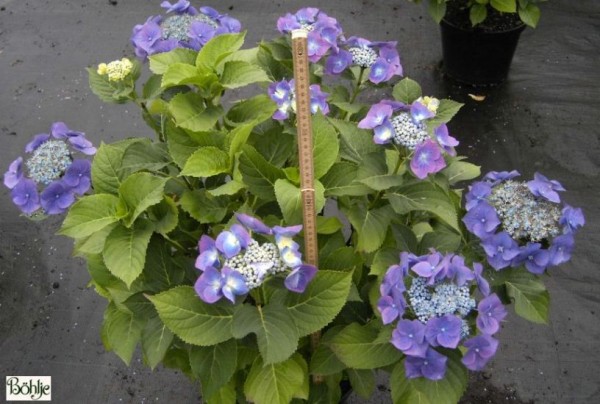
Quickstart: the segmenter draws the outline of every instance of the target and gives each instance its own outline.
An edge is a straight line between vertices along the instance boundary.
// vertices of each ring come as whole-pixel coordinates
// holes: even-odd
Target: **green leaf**
[[[434,20],[435,22],[439,24],[446,13],[446,2],[444,1],[440,2],[438,1],[430,0],[428,3],[428,9],[429,13]]]
[[[365,399],[369,399],[375,388],[375,378],[373,370],[367,370],[347,369],[346,371],[353,390],[361,397]]]
[[[460,248],[461,240],[461,236],[451,231],[432,231],[424,234],[419,245],[419,251],[424,254],[428,252],[430,248],[434,248],[438,251],[443,253],[446,252],[455,252]]]
[[[190,363],[193,374],[200,380],[202,388],[202,395],[205,397],[211,397],[230,381],[236,370],[237,364],[237,344],[235,339],[231,339],[222,343],[207,347],[192,347],[190,353]]]
[[[197,57],[197,52],[189,49],[182,48],[178,48],[168,52],[160,53],[149,56],[149,68],[153,73],[161,75],[165,73],[170,66],[179,63],[194,65]]]
[[[475,178],[480,175],[480,166],[475,165],[467,162],[457,160],[453,160],[442,172],[448,179],[449,184],[453,185],[461,181],[470,180]]]
[[[470,20],[472,25],[474,26],[484,21],[487,17],[487,7],[486,5],[478,4],[473,4],[470,9]]]
[[[106,75],[100,75],[95,68],[86,68],[89,76],[89,86],[93,93],[99,97],[102,101],[110,103],[124,103],[130,100],[128,96],[133,90],[133,86],[125,86],[121,83],[121,88],[115,83],[109,81]]]
[[[360,182],[372,189],[376,191],[381,191],[386,190],[390,188],[402,185],[403,181],[403,177],[399,175],[391,174],[385,174],[383,175],[379,175],[366,178],[360,180]]]
[[[521,269],[517,270],[512,270],[503,275],[507,276],[505,282],[508,295],[514,300],[515,306],[515,312],[520,316],[532,322],[537,323],[544,324],[548,323],[549,314],[550,296],[543,283],[533,275]]]
[[[122,159],[125,151],[132,143],[140,141],[142,139],[129,139],[109,145],[102,143],[98,149],[94,158],[91,170],[92,185],[95,193],[107,193],[117,195],[119,187],[122,181],[127,176],[121,171]]]
[[[172,198],[165,196],[161,202],[147,209],[148,219],[153,223],[155,232],[165,235],[177,228],[179,212],[175,203]]]
[[[394,238],[396,247],[401,251],[413,252],[417,252],[417,240],[415,235],[413,231],[408,227],[404,225],[397,223],[391,223],[391,234]]]
[[[269,82],[270,80],[262,68],[254,64],[242,61],[229,61],[224,63],[223,71],[220,82],[226,89],[233,89],[245,86],[250,84],[262,82]]]
[[[340,158],[359,164],[362,162],[364,156],[368,154],[379,150],[381,147],[373,142],[373,136],[371,132],[357,127],[355,123],[331,118],[329,120],[338,131],[340,135]]]
[[[183,63],[175,63],[170,65],[167,69],[163,74],[161,83],[161,87],[165,88],[166,87],[175,86],[183,84],[191,83],[200,73],[195,65]]]
[[[397,361],[402,357],[402,353],[390,343],[392,328],[386,328],[380,333],[373,327],[369,325],[363,326],[356,323],[353,323],[343,329],[333,338],[329,345],[338,358],[349,367],[357,369],[372,369],[387,366]]]
[[[129,212],[128,216],[125,218],[124,223],[129,228],[141,213],[142,213],[148,208],[162,201],[163,197],[164,188],[169,178],[160,177],[144,172],[139,172],[131,175],[124,180],[119,189],[119,194],[121,201],[123,201]]]
[[[288,404],[297,393],[302,390],[304,382],[306,376],[302,367],[296,358],[291,358],[283,362],[272,364],[265,364],[260,356],[254,362],[246,379],[244,386],[244,392],[248,400],[257,404]]]
[[[329,344],[334,336],[344,327],[342,326],[335,326],[331,328],[323,335],[317,348],[311,357],[310,368],[311,375],[313,374],[325,376],[335,374],[343,371],[346,367],[346,365],[338,359],[334,352],[329,348]]]
[[[153,231],[153,227],[148,221],[137,221],[130,229],[121,225],[115,227],[108,236],[106,240],[103,252],[104,261],[110,272],[130,286],[133,282],[142,272],[145,262],[146,250]]]
[[[185,342],[195,345],[210,346],[226,341],[233,337],[231,329],[234,307],[230,302],[220,302],[213,304],[204,303],[197,295],[192,286],[179,286],[148,298],[154,305],[162,321],[171,331]]]
[[[431,119],[427,121],[428,128],[432,129],[436,128],[443,123],[447,123],[457,114],[460,109],[464,104],[459,103],[455,101],[448,99],[441,99],[440,104],[438,108],[435,116]]]
[[[400,258],[400,253],[398,249],[392,248],[382,248],[376,252],[371,265],[371,269],[368,275],[374,275],[379,277],[383,277],[389,268],[390,266],[399,264]]]
[[[403,403],[440,404],[454,404],[458,402],[467,388],[468,377],[468,373],[464,366],[460,363],[460,357],[457,353],[445,351],[444,353],[448,358],[445,376],[442,380],[436,381],[429,380],[423,377],[414,378],[410,379],[406,377],[405,370],[404,360],[398,363],[394,368],[390,377],[391,394],[394,403],[403,404]]]
[[[358,241],[356,247],[357,251],[361,251],[369,253],[374,251],[381,247],[386,235],[388,227],[394,216],[394,212],[389,205],[384,206],[375,209],[369,210],[363,204],[357,204],[352,207],[348,213],[348,218],[357,233]]]
[[[297,137],[286,133],[282,133],[281,128],[276,126],[275,128],[261,134],[253,133],[249,141],[258,152],[271,164],[277,167],[282,167],[289,159],[294,157],[297,146]]]
[[[101,254],[104,248],[105,242],[107,237],[110,233],[110,232],[119,224],[115,222],[95,232],[89,236],[81,238],[76,240],[73,250],[73,256],[80,256],[87,259],[87,256],[91,254]]]
[[[497,10],[501,12],[515,13],[517,11],[516,6],[516,0],[490,0],[490,5]]]
[[[233,335],[237,338],[242,338],[251,333],[256,334],[259,351],[266,364],[281,362],[289,358],[297,350],[299,337],[298,331],[290,314],[285,307],[273,304],[263,306],[263,307],[244,304],[237,309],[234,315],[232,329]]]
[[[239,102],[233,105],[226,115],[227,122],[233,125],[238,125],[250,121],[258,123],[262,122],[270,118],[276,110],[277,106],[275,102],[271,100],[267,94],[261,94],[254,97]]]
[[[161,84],[162,77],[157,74],[152,74],[149,78],[143,87],[143,93],[142,95],[145,100],[149,100],[157,98],[161,95],[162,91]]]
[[[157,315],[148,321],[142,331],[141,338],[142,351],[145,363],[153,369],[162,361],[173,339],[174,335],[161,321]]]
[[[236,180],[232,180],[216,188],[206,191],[211,195],[216,197],[221,196],[225,196],[234,195],[246,187],[244,184],[239,182]]]
[[[202,178],[228,172],[230,165],[229,155],[225,152],[216,147],[209,146],[207,147],[201,147],[189,157],[181,173],[183,175]]]
[[[286,179],[279,179],[275,181],[274,189],[276,198],[286,223],[291,224],[301,223],[303,216],[303,202],[300,188],[290,182]],[[324,188],[322,184],[317,180],[315,180],[314,185],[315,190],[314,194],[315,202],[315,212],[318,213],[323,209],[325,203]]]
[[[321,181],[325,188],[325,197],[338,196],[357,196],[366,195],[372,192],[369,187],[356,181],[358,170],[358,166],[352,163],[343,161],[334,164],[331,168],[321,179]]]
[[[84,196],[71,206],[59,232],[59,234],[75,238],[83,238],[94,234],[112,223],[118,221],[117,210],[118,198],[109,194],[96,194],[92,195]]]
[[[319,330],[323,328],[330,323],[341,310],[345,303],[348,295],[352,278],[351,272],[343,272],[319,270],[314,278],[307,287],[304,293],[300,294],[293,293],[289,293],[286,298],[285,303],[288,309],[290,318],[292,316],[301,337]]]
[[[422,92],[421,87],[417,82],[407,77],[400,81],[394,86],[392,94],[395,100],[402,102],[406,104],[411,104],[420,97],[422,96]]]
[[[343,225],[339,218],[335,217],[329,217],[317,216],[317,234],[332,234],[342,229]]]
[[[214,394],[209,397],[204,396],[202,400],[205,400],[207,404],[236,404],[237,402],[235,380],[233,380],[226,384]]]
[[[343,246],[319,258],[319,267],[334,271],[351,272],[361,263],[360,257],[351,246]]]
[[[454,229],[460,234],[460,229],[456,209],[450,197],[431,183],[421,182],[403,188],[396,193],[390,193],[387,195],[394,210],[399,214],[405,214],[414,211],[424,211],[432,213]]]
[[[183,168],[191,155],[198,150],[199,147],[212,146],[219,147],[216,136],[212,133],[204,133],[202,137],[198,136],[193,137],[183,129],[177,127],[169,120],[164,128],[167,136],[167,142],[169,153],[175,162],[179,167]]]
[[[336,131],[323,115],[319,113],[313,117],[313,142],[314,176],[315,180],[321,178],[331,167],[337,161],[339,150],[339,144]]]
[[[120,169],[120,174],[127,176],[134,172],[143,170],[154,171],[158,171],[160,170],[169,164],[171,159],[164,144],[160,143],[153,143],[146,139],[129,145],[124,152]]]
[[[208,108],[203,108],[204,100],[202,96],[192,91],[187,93],[181,93],[172,98],[169,104],[169,111],[175,120],[177,126],[195,132],[202,132],[212,130],[223,113],[222,107],[209,106]]]
[[[195,64],[200,68],[206,70],[215,70],[219,63],[234,52],[241,48],[244,42],[245,32],[242,33],[226,34],[219,35],[214,37],[205,44],[197,55]]]
[[[142,324],[136,320],[132,313],[119,310],[115,304],[111,302],[105,311],[101,334],[106,349],[113,351],[128,365],[129,365],[136,346],[141,337],[142,329]]]
[[[540,10],[538,6],[534,4],[529,3],[526,7],[519,7],[518,13],[521,20],[527,25],[533,28],[537,26],[540,16]]]
[[[238,126],[229,132],[226,138],[226,143],[229,157],[229,161],[234,161],[236,155],[242,148],[246,144],[251,132],[255,125],[256,124],[252,122],[250,123]]]
[[[152,237],[147,250],[146,261],[141,280],[145,291],[159,292],[166,290],[178,285],[183,281],[184,275],[184,270],[178,267],[173,260],[170,250],[170,246],[159,236]]]
[[[204,189],[200,189],[198,190],[188,191],[184,192],[181,198],[181,208],[189,214],[200,223],[220,223],[227,213],[227,198],[213,196]]]
[[[263,156],[252,147],[248,145],[243,147],[243,153],[239,159],[239,168],[242,174],[243,180],[250,192],[266,201],[275,200],[275,195],[274,188],[276,180],[285,178],[284,171],[267,162]]]

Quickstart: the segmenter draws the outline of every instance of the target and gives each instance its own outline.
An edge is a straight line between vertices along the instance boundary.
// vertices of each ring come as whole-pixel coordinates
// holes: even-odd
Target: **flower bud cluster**
[[[421,97],[409,105],[394,100],[383,100],[376,104],[372,105],[365,118],[359,122],[358,127],[365,129],[372,129],[374,134],[373,139],[376,144],[385,144],[394,143],[405,148],[412,153],[410,163],[411,172],[419,179],[424,179],[430,174],[437,173],[447,166],[443,154],[456,155],[454,148],[460,143],[449,134],[447,126],[443,123],[435,128],[432,136],[428,135],[426,124],[427,120],[435,117],[440,101],[432,97]]]
[[[151,55],[170,51],[177,48],[183,48],[199,50],[213,37],[223,34],[240,32],[241,26],[239,21],[210,7],[201,7],[197,9],[190,5],[189,0],[180,0],[174,4],[164,0],[161,5],[170,16],[150,16],[144,24],[135,25],[130,39],[134,47],[136,56],[143,60]]]
[[[395,41],[385,42],[373,42],[367,39],[353,36],[346,41],[340,41],[339,48],[333,50],[327,60],[325,66],[325,73],[335,75],[341,74],[344,71],[352,66],[358,66],[364,69],[368,69],[368,80],[374,84],[378,84],[389,80],[396,76],[402,76],[403,72]]]
[[[433,380],[441,380],[445,375],[447,358],[435,348],[459,349],[459,344],[467,348],[462,360],[463,364],[471,370],[482,370],[486,364],[495,354],[499,342],[491,336],[499,331],[501,322],[507,313],[496,294],[490,294],[489,284],[482,276],[483,267],[476,262],[470,269],[462,256],[451,254],[444,255],[432,249],[429,254],[421,256],[402,252],[399,264],[389,266],[380,288],[381,297],[377,306],[384,324],[397,323],[392,335],[391,343],[406,355],[405,364],[407,378],[423,377]],[[483,297],[478,303],[471,291],[478,289]],[[475,327],[471,326],[475,317]]]
[[[258,219],[244,214],[235,214],[238,222],[220,233],[215,240],[203,234],[199,242],[199,255],[194,266],[202,272],[195,285],[198,296],[207,303],[213,303],[224,297],[235,304],[235,296],[241,296],[262,285],[269,276],[288,271],[284,284],[288,290],[302,294],[316,273],[316,266],[303,264],[299,246],[293,239],[302,229],[302,225],[286,227],[275,226],[271,228],[267,226]],[[251,236],[253,232],[264,238],[273,238],[273,242],[260,243]]]
[[[94,155],[97,149],[85,137],[84,133],[71,130],[62,122],[57,122],[52,125],[50,134],[38,134],[25,146],[25,152],[31,156],[27,158],[19,157],[11,163],[8,170],[4,175],[4,185],[10,189],[13,202],[23,213],[29,216],[46,214],[50,215],[63,213],[74,203],[77,195],[83,195],[91,186],[91,164],[89,160],[74,158],[74,152],[80,152],[86,155]]]
[[[492,172],[487,174],[482,181],[475,182],[469,187],[469,191],[466,195],[466,208],[468,212],[463,219],[467,229],[481,239],[481,244],[491,266],[497,270],[509,267],[518,267],[524,265],[529,272],[540,275],[550,266],[559,265],[569,260],[574,246],[574,233],[586,222],[581,209],[562,204],[558,193],[565,190],[561,184],[538,173],[534,174],[534,180],[527,182],[512,180],[520,175],[517,171],[510,172]]]

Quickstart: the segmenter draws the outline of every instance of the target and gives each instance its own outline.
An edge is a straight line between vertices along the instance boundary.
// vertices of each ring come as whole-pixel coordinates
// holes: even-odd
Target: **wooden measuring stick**
[[[318,266],[318,253],[314,180],[313,146],[310,101],[310,84],[307,48],[307,30],[300,29],[292,31],[293,66],[295,83],[296,112],[301,192],[303,207],[304,250],[305,261],[311,265]],[[318,331],[311,335],[311,344],[313,353],[318,346],[321,335]],[[324,379],[319,375],[313,375],[313,383],[321,383]]]
[[[310,88],[307,46],[307,30],[293,30],[292,34],[293,62],[295,85],[296,111],[299,155],[301,192],[303,203],[303,210],[305,253],[305,261],[310,265],[318,266],[318,252],[316,222],[316,209],[314,183],[313,145],[310,103]]]

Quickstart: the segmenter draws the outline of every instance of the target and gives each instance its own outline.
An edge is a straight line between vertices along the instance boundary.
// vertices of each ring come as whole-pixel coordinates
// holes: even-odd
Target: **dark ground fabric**
[[[547,283],[552,297],[550,325],[532,325],[511,314],[503,326],[500,351],[484,376],[474,381],[471,393],[502,392],[485,402],[531,401],[538,403],[600,403],[600,270],[597,256],[600,243],[600,202],[599,198],[600,134],[597,121],[600,114],[600,2],[592,0],[553,0],[542,5],[542,19],[537,30],[527,29],[521,37],[508,82],[496,89],[476,90],[446,82],[438,71],[441,53],[438,29],[424,9],[401,0],[337,0],[315,4],[339,20],[348,35],[357,35],[376,40],[397,40],[406,75],[419,81],[427,94],[455,99],[466,104],[450,125],[451,133],[461,141],[458,151],[482,166],[483,171],[517,169],[528,179],[536,170],[562,182],[569,192],[563,197],[570,205],[583,207],[588,224],[578,235],[573,261],[551,270]],[[113,354],[105,352],[98,334],[106,302],[85,286],[90,279],[81,260],[71,258],[71,241],[55,234],[61,220],[57,218],[38,224],[19,218],[4,186],[0,189],[0,378],[10,375],[52,375],[54,401],[62,403],[138,403],[157,402],[186,403],[199,402],[198,388],[177,372],[161,368],[152,372],[142,366],[139,354],[128,368]],[[73,129],[84,131],[95,144],[132,136],[149,134],[135,108],[102,104],[88,89],[85,67],[131,54],[128,40],[132,26],[159,12],[159,0],[0,0],[0,166],[3,172],[33,135],[47,131],[52,121],[64,121]],[[211,1],[202,2],[234,16],[248,29],[247,45],[274,36],[277,17],[312,4],[302,1]],[[387,403],[384,375],[371,403]],[[483,102],[474,101],[468,94],[487,95]],[[351,403],[366,402],[352,396]]]

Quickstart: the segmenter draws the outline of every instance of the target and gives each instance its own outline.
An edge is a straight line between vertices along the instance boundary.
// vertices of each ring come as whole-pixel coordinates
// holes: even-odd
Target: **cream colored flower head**
[[[430,111],[434,113],[436,113],[440,103],[439,99],[433,97],[425,96],[423,97],[419,97],[416,101],[422,104]]]
[[[106,63],[102,63],[98,65],[97,73],[101,75],[108,75],[109,81],[120,81],[127,77],[131,72],[133,68],[133,64],[127,57],[122,59],[113,61],[107,64]]]

